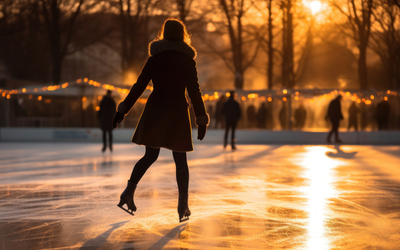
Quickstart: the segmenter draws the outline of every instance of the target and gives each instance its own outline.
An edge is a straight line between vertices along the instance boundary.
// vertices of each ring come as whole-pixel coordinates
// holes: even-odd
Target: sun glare
[[[310,7],[309,7],[313,15],[314,15],[320,11],[322,6],[321,2],[319,1],[314,1],[310,2],[310,6],[309,4]]]

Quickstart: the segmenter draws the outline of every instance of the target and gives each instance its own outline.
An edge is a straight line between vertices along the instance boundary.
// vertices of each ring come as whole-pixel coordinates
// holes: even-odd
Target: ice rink
[[[400,146],[382,146],[264,145],[238,145],[238,151],[223,150],[222,145],[210,144],[195,144],[195,151],[188,154],[190,171],[189,204],[192,214],[189,221],[179,224],[177,210],[178,193],[175,178],[175,168],[171,152],[163,149],[157,162],[150,168],[138,186],[135,196],[137,211],[133,217],[117,207],[120,193],[124,190],[134,164],[144,154],[144,148],[133,144],[115,144],[113,153],[101,154],[101,144],[86,143],[0,143],[0,249],[83,249],[286,249],[400,249]]]

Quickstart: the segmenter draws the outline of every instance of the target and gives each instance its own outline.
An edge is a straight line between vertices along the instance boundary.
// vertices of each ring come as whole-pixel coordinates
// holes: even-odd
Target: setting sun
[[[309,6],[311,7],[309,7],[313,15],[319,12],[320,11],[322,6],[320,1],[312,1]]]

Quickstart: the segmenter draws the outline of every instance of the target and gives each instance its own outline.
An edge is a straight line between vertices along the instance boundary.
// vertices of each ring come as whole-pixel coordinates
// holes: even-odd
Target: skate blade
[[[134,216],[133,211],[134,210],[129,211],[129,207],[128,209],[125,209],[123,206],[117,205],[118,207],[125,211],[133,216]]]
[[[180,223],[185,221],[189,220],[189,216],[185,216],[187,217],[180,218],[179,221]]]

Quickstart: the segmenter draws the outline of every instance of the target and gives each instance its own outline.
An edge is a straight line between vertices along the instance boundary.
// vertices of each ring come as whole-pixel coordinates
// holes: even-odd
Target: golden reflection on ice
[[[336,178],[335,176],[334,169],[338,166],[343,164],[343,160],[333,159],[326,155],[327,148],[322,146],[314,146],[312,147],[307,147],[304,154],[304,158],[300,161],[300,165],[305,168],[304,178],[309,179],[309,185],[302,190],[308,200],[306,209],[309,215],[307,227],[308,232],[307,243],[307,249],[317,249],[321,250],[326,249],[331,249],[330,243],[326,235],[328,228],[324,225],[328,218],[328,207],[329,200],[338,196],[338,193],[332,184],[334,183]]]

